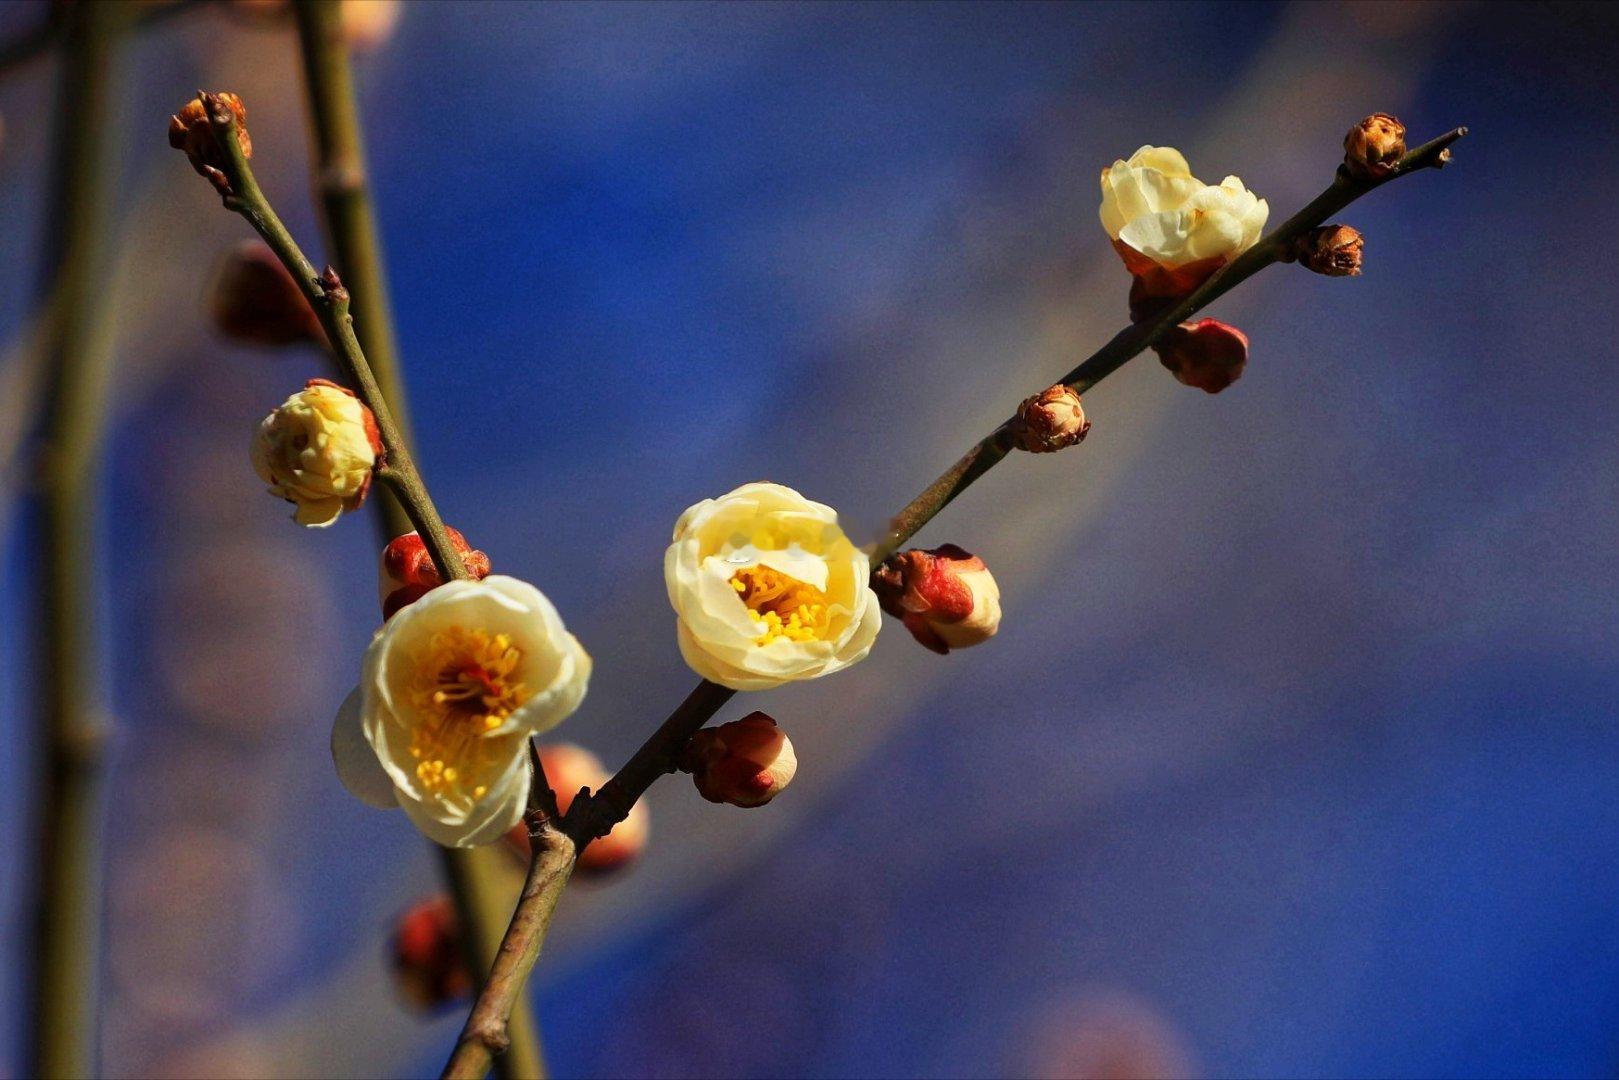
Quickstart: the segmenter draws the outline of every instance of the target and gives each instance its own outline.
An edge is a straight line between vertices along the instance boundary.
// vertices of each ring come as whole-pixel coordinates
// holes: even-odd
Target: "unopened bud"
[[[401,13],[402,5],[400,0],[343,0],[339,9],[341,29],[345,42],[356,51],[367,52],[383,44],[392,36]]]
[[[386,42],[392,35],[401,13],[402,0],[340,0],[338,8],[340,31],[345,44],[356,51],[366,52]],[[292,6],[289,0],[227,0],[225,10],[248,21],[260,23],[291,19]]]
[[[909,549],[889,556],[873,574],[872,585],[885,612],[899,618],[919,643],[940,654],[982,643],[996,634],[1001,620],[1000,592],[984,561],[952,543],[931,550]]]
[[[443,582],[423,539],[414,531],[394,538],[382,551],[379,568],[379,592],[384,620]],[[445,526],[451,545],[459,555],[473,580],[481,580],[491,572],[491,564],[487,554],[473,549],[459,530]]]
[[[1346,225],[1325,225],[1312,230],[1299,238],[1295,246],[1295,254],[1300,264],[1310,270],[1328,276],[1359,276],[1361,272],[1364,238],[1357,229]]]
[[[395,924],[390,942],[391,964],[398,991],[407,1003],[424,1011],[440,1009],[470,996],[473,980],[467,967],[459,922],[449,896],[440,895],[421,901],[402,914]]]
[[[216,329],[225,337],[248,344],[274,347],[325,340],[321,324],[290,273],[264,242],[250,239],[234,247],[221,262],[210,287],[208,305]]]
[[[1085,415],[1079,395],[1069,387],[1059,383],[1027,399],[1020,405],[1013,429],[1013,437],[1018,448],[1033,453],[1052,452],[1077,443],[1084,439],[1091,426]]]
[[[1395,117],[1382,113],[1375,113],[1362,120],[1349,131],[1344,140],[1345,166],[1352,175],[1364,178],[1380,179],[1388,175],[1406,151],[1405,126]]]
[[[538,753],[545,777],[556,797],[558,812],[566,814],[577,794],[583,789],[599,790],[610,779],[599,758],[584,748],[570,743],[541,744]],[[615,871],[634,861],[646,848],[649,837],[650,816],[645,800],[635,802],[625,818],[614,825],[608,834],[593,841],[580,851],[576,863],[576,871],[598,875]],[[532,856],[527,826],[521,823],[507,834],[507,843],[525,862]]]
[[[295,520],[304,526],[323,527],[331,524],[345,511],[359,508],[368,492],[374,468],[384,452],[373,413],[347,389],[325,379],[313,379],[269,414],[258,427],[251,449],[253,467],[272,493],[296,505]]]
[[[689,742],[680,762],[680,769],[691,774],[698,792],[708,801],[750,808],[767,804],[790,783],[796,773],[797,761],[791,742],[773,719],[763,712],[755,712],[739,720],[699,731]]]
[[[1182,324],[1171,329],[1162,342],[1154,346],[1163,364],[1182,383],[1211,393],[1218,393],[1236,381],[1243,373],[1248,353],[1248,338],[1239,330],[1210,317],[1193,324]]]
[[[204,101],[200,98],[193,98],[171,117],[168,136],[170,146],[184,151],[195,170],[218,184],[222,181],[217,179],[226,162],[215,138]],[[237,136],[245,159],[252,157],[252,143],[245,123],[247,112],[241,100],[235,93],[221,92],[214,96],[229,108],[235,119]]]

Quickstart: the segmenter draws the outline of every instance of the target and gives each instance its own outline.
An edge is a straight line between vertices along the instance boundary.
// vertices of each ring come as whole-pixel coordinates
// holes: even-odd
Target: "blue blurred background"
[[[766,477],[839,507],[851,532],[870,533],[975,438],[1124,325],[1127,277],[1096,221],[1096,170],[1147,142],[1180,146],[1205,180],[1236,172],[1284,218],[1328,182],[1347,126],[1371,110],[1397,113],[1418,139],[1470,124],[1453,167],[1380,190],[1342,215],[1367,235],[1366,276],[1336,281],[1273,268],[1216,306],[1254,341],[1247,375],[1217,398],[1180,386],[1148,355],[1086,397],[1095,428],[1081,451],[1008,460],[920,535],[983,554],[1005,591],[1003,631],[988,646],[940,659],[889,624],[869,661],[838,677],[734,702],[724,719],[764,706],[791,732],[801,762],[794,788],[764,811],[713,807],[676,778],[653,789],[653,846],[627,876],[570,890],[534,984],[553,1069],[563,1076],[1612,1075],[1619,1070],[1619,427],[1615,266],[1619,21],[1612,6],[1473,4],[630,5],[405,2],[391,36],[361,56],[362,104],[423,466],[441,508],[497,565],[546,589],[597,660],[590,699],[562,733],[618,764],[693,682],[676,650],[659,560],[674,518],[690,502]],[[105,1068],[110,1076],[418,1075],[436,1071],[461,1017],[420,1018],[397,1003],[383,959],[392,916],[436,887],[435,859],[405,822],[348,798],[328,764],[328,724],[374,625],[375,531],[364,521],[299,532],[246,465],[251,425],[322,363],[227,345],[207,328],[200,297],[218,253],[247,234],[162,141],[166,116],[199,86],[236,89],[249,103],[259,177],[297,233],[315,246],[295,37],[284,23],[203,9],[163,23],[132,49],[124,76],[116,425],[110,446],[105,645],[117,733],[108,873]],[[39,383],[22,347],[37,279],[53,81],[42,63],[0,85],[0,448],[5,460],[0,812],[9,854],[27,853],[38,767],[30,721],[27,417]],[[0,859],[0,1075],[20,1071],[29,859]],[[25,29],[40,6],[0,10],[0,30]]]

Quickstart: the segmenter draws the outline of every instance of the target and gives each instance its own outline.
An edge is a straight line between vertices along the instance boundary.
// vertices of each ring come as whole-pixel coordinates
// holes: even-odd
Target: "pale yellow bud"
[[[275,409],[259,425],[250,450],[254,469],[269,486],[270,492],[296,505],[295,519],[301,526],[328,527],[346,510],[356,509],[363,501],[383,448],[372,413],[349,391],[324,379],[315,379]]]

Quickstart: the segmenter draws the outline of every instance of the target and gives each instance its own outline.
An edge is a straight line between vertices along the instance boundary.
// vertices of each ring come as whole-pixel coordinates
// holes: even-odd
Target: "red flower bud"
[[[395,925],[390,944],[392,967],[399,993],[408,1003],[419,1009],[431,1010],[447,1006],[470,996],[473,980],[466,965],[459,923],[449,896],[439,895],[418,903],[401,915]]]
[[[1243,373],[1248,353],[1248,338],[1239,330],[1210,317],[1193,324],[1182,324],[1171,329],[1162,341],[1154,347],[1164,365],[1183,384],[1201,389],[1209,393],[1217,393],[1234,383]]]
[[[679,767],[692,775],[698,792],[708,801],[748,808],[760,806],[770,801],[792,781],[798,764],[791,742],[773,719],[763,712],[755,712],[739,720],[700,731],[689,741]]]
[[[1346,225],[1326,225],[1314,229],[1300,237],[1295,243],[1293,253],[1301,265],[1314,272],[1328,276],[1360,276],[1362,269],[1364,238],[1357,229]]]
[[[226,337],[253,345],[276,346],[325,341],[321,324],[291,275],[265,243],[246,240],[231,250],[220,264],[211,285],[208,304],[216,329]]]
[[[213,179],[224,168],[224,160],[215,138],[204,102],[199,98],[193,98],[185,104],[179,112],[171,117],[168,140],[171,147],[184,151],[195,170],[200,174]],[[233,93],[222,92],[215,96],[234,114],[238,139],[241,145],[244,158],[252,158],[252,143],[245,123],[247,112],[241,99]]]
[[[1349,131],[1345,138],[1345,165],[1349,172],[1357,177],[1379,179],[1388,175],[1406,151],[1405,137],[1407,128],[1396,118],[1388,114],[1376,113],[1365,118]]]
[[[395,537],[382,551],[379,570],[379,592],[385,620],[443,582],[424,542],[416,531]],[[486,553],[472,549],[460,531],[446,525],[451,544],[460,555],[467,570],[474,580],[481,580],[491,572],[491,563]]]
[[[982,560],[954,544],[948,544],[932,550],[910,549],[889,556],[873,574],[872,585],[885,612],[899,618],[920,644],[940,654],[981,643],[996,634],[1001,620],[1000,594],[996,582]]]
[[[538,752],[545,776],[556,797],[559,812],[565,815],[581,789],[599,790],[609,777],[599,758],[584,748],[568,743],[541,744]],[[598,875],[617,870],[631,862],[645,850],[649,837],[649,812],[645,801],[637,801],[625,819],[617,823],[607,835],[593,841],[580,852],[576,864],[577,871]],[[531,857],[531,848],[526,825],[521,823],[508,833],[507,840],[513,851],[526,861]]]
[[[1086,418],[1079,395],[1068,386],[1060,383],[1026,399],[1020,406],[1013,430],[1015,446],[1026,451],[1038,453],[1053,452],[1082,441],[1092,426]]]

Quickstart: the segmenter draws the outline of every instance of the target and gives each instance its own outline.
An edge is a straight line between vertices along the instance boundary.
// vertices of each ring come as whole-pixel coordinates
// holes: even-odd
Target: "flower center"
[[[827,596],[820,589],[767,566],[757,565],[736,572],[729,581],[744,603],[767,626],[764,634],[755,640],[757,645],[766,645],[779,638],[802,642],[822,639],[828,631],[830,618]]]
[[[442,792],[466,778],[481,776],[502,757],[497,747],[483,736],[500,727],[533,693],[514,676],[523,656],[509,635],[452,626],[433,634],[424,646],[411,655],[412,679],[409,695],[416,723],[412,726],[410,752],[416,763],[416,778],[427,792]],[[488,789],[479,783],[471,791],[472,798],[481,798]]]

